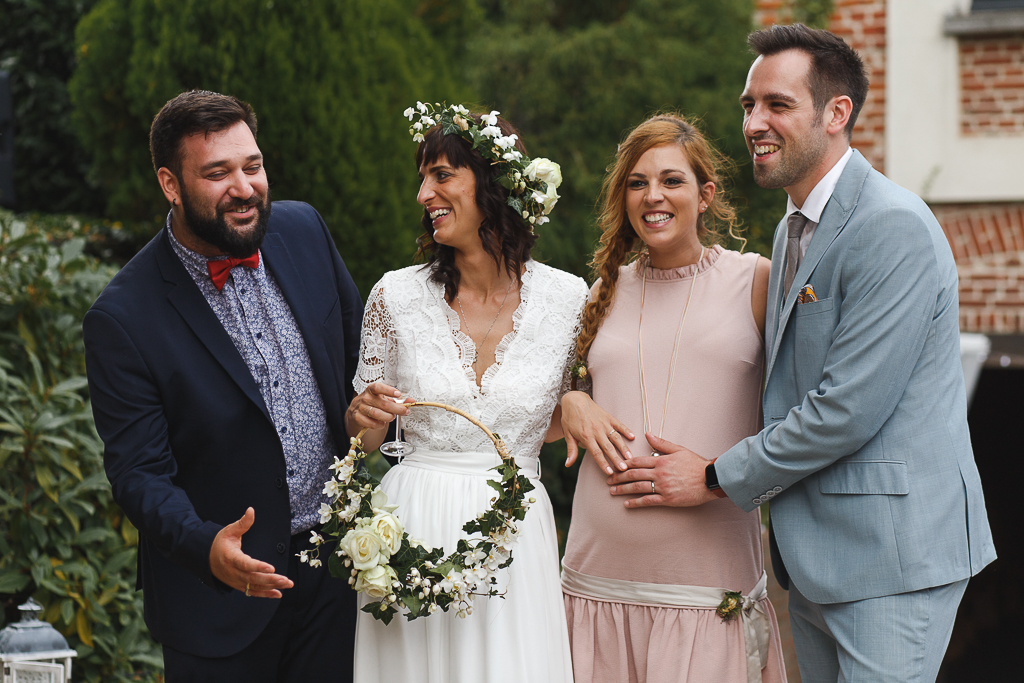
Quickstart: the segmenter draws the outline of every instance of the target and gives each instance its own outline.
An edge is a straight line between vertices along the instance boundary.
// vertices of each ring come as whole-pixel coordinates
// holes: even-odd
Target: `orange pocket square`
[[[801,289],[796,303],[801,304],[813,302],[817,301],[813,286],[808,284]]]

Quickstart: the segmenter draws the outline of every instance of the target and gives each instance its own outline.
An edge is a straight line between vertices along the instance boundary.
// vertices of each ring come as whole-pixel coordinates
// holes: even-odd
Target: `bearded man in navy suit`
[[[169,101],[152,122],[150,145],[156,176],[171,208],[164,228],[113,279],[84,318],[88,378],[97,429],[105,444],[105,467],[116,500],[139,531],[139,585],[144,591],[146,624],[163,646],[167,681],[351,681],[356,594],[344,583],[297,560],[318,528],[329,466],[347,440],[344,423],[358,352],[362,302],[319,214],[299,201],[271,203],[263,157],[256,142],[257,121],[248,103],[215,93],[192,90]]]

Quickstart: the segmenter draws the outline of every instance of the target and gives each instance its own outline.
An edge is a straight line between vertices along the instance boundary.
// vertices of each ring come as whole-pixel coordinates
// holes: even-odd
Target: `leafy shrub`
[[[444,12],[419,11],[421,0],[378,0],[374,2],[231,0],[100,0],[79,24],[76,34],[78,63],[69,86],[79,138],[94,160],[93,170],[106,197],[108,217],[149,221],[165,217],[168,207],[155,179],[148,151],[148,132],[152,119],[165,102],[185,90],[199,88],[235,95],[251,103],[259,119],[259,142],[275,199],[306,200],[321,212],[357,284],[365,294],[383,272],[410,264],[422,210],[415,201],[418,186],[414,152],[402,111],[417,100],[463,100],[466,90],[452,75],[464,43],[448,39],[473,17],[473,3],[448,2]]]
[[[72,218],[40,217],[26,221],[0,211],[0,594],[7,621],[12,619],[18,605],[31,595],[45,608],[44,617],[63,633],[80,655],[72,667],[78,680],[98,681],[155,679],[163,661],[143,622],[141,595],[135,591],[137,532],[113,502],[102,464],[102,443],[96,433],[87,396],[81,328],[82,317],[115,270],[84,254],[83,224]]]
[[[73,134],[71,123],[71,105],[66,85],[75,63],[74,32],[78,21],[97,0],[0,0],[0,69],[10,72],[14,119],[15,194],[19,210],[72,211],[99,213],[103,207],[102,197],[87,182],[89,158]]]

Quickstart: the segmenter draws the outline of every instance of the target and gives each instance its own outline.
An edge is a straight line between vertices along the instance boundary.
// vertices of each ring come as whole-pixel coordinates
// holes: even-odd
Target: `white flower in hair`
[[[522,155],[518,150],[513,150],[505,153],[502,158],[507,161],[519,161],[522,159]]]
[[[481,122],[488,126],[497,126],[497,118],[500,114],[500,112],[492,110],[489,114],[485,115],[481,115]]]
[[[411,107],[409,107],[403,112],[403,116],[407,117],[410,121],[411,121],[415,114],[415,110]]]
[[[517,134],[513,134],[508,136],[500,136],[495,138],[494,143],[503,150],[509,150],[514,146],[518,138]]]
[[[481,129],[480,133],[484,136],[494,138],[501,137],[501,130],[496,126],[487,126]]]
[[[416,107],[420,113],[421,114],[426,114],[428,110],[425,104],[417,100]]]

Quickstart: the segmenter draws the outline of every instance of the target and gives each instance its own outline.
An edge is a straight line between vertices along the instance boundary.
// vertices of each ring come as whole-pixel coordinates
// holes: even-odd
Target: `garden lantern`
[[[37,618],[43,608],[31,598],[18,608],[21,613],[21,621],[10,625],[0,631],[0,665],[2,672],[0,683],[68,683],[71,679],[71,659],[77,655],[75,650],[69,648],[66,640],[52,625]]]

